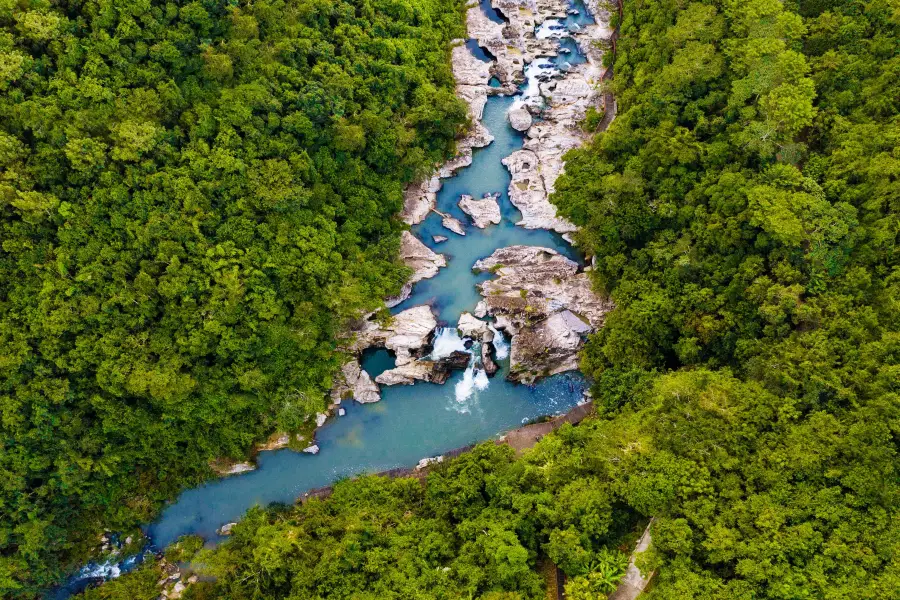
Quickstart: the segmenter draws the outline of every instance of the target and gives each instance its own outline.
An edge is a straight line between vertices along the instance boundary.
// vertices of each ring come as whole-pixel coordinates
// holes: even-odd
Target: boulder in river
[[[339,405],[341,399],[349,397],[360,403],[370,403],[377,402],[381,399],[380,390],[367,372],[361,368],[359,361],[355,358],[343,365],[336,384],[332,392],[332,402]]]
[[[418,381],[422,381],[440,384],[445,383],[453,370],[466,370],[471,358],[467,352],[455,351],[449,355],[436,360],[419,359],[383,372],[375,380],[382,385],[410,385]]]
[[[439,235],[434,235],[433,238],[434,243],[442,243],[447,241],[449,239],[445,236]]]
[[[442,218],[442,226],[447,229],[459,235],[464,236],[466,235],[464,226],[461,221],[450,215],[449,214],[441,213],[435,210]]]
[[[475,271],[492,271],[496,277],[478,285],[484,300],[487,313],[496,317],[497,326],[501,326],[512,335],[510,355],[510,379],[531,383],[537,378],[577,368],[577,358],[586,334],[602,326],[605,315],[613,306],[609,300],[597,296],[593,291],[587,274],[580,271],[577,263],[548,248],[525,246],[514,246],[496,250],[491,256],[475,263]]]
[[[483,334],[490,331],[487,323],[474,317],[471,313],[466,312],[461,314],[457,326],[457,330],[462,336],[471,338],[480,339]]]
[[[413,361],[429,343],[433,332],[437,325],[437,321],[431,308],[426,305],[420,305],[405,310],[391,317],[387,323],[382,324],[370,319],[366,320],[357,331],[357,339],[353,348],[360,352],[365,348],[374,347],[383,347],[395,353],[397,366]]]
[[[481,347],[481,354],[482,364],[487,375],[492,376],[498,371],[499,367],[493,359],[492,354],[494,348],[492,342],[484,342]]]
[[[499,194],[494,195],[488,194],[480,200],[475,200],[471,195],[463,194],[458,204],[463,211],[470,216],[474,225],[479,228],[483,229],[491,224],[499,224],[501,220],[501,214],[498,202]]]
[[[528,130],[532,124],[532,116],[525,106],[519,106],[509,110],[508,114],[508,118],[511,126],[518,131],[523,132]]]

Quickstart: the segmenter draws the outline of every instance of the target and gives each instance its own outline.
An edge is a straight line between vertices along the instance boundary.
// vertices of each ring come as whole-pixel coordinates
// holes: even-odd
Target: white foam
[[[538,39],[546,39],[568,37],[569,33],[563,25],[561,21],[557,19],[548,19],[541,24],[537,29],[534,36]]]
[[[474,381],[475,388],[480,391],[482,391],[488,388],[490,383],[487,374],[483,369],[478,369],[475,374]]]
[[[460,337],[456,328],[448,327],[437,329],[437,335],[434,340],[433,349],[430,358],[436,360],[449,356],[456,351],[468,352],[465,346],[465,340]]]
[[[502,332],[498,330],[491,325],[490,328],[494,335],[493,343],[495,350],[495,358],[498,360],[506,359],[509,355],[510,347]]]

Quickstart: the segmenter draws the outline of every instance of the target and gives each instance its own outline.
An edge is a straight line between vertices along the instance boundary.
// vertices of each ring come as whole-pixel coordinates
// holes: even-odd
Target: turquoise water
[[[160,549],[184,534],[197,534],[207,539],[216,539],[216,529],[226,522],[237,520],[251,505],[293,501],[308,489],[323,486],[341,478],[415,464],[420,459],[498,435],[540,416],[568,411],[583,397],[584,383],[580,374],[556,376],[529,387],[505,381],[508,359],[498,361],[501,369],[484,390],[475,390],[472,396],[460,402],[455,390],[466,374],[458,371],[443,385],[421,383],[411,386],[382,386],[382,402],[364,405],[345,401],[346,416],[333,418],[315,433],[320,453],[314,456],[287,450],[260,453],[257,471],[217,480],[185,492],[146,530],[154,545]],[[525,230],[514,225],[520,214],[507,200],[508,172],[500,161],[522,146],[523,137],[508,125],[505,113],[515,98],[497,96],[488,99],[483,121],[496,139],[490,146],[474,151],[473,164],[446,181],[437,201],[438,209],[469,223],[469,218],[456,205],[463,192],[480,198],[484,193],[501,192],[502,223],[482,230],[469,226],[465,237],[442,228],[439,215],[433,213],[413,230],[426,244],[447,256],[448,264],[434,278],[417,283],[410,298],[391,310],[395,313],[416,305],[431,303],[440,321],[454,327],[462,311],[471,311],[481,297],[474,286],[491,275],[473,275],[472,264],[499,248],[515,244],[544,245],[577,258],[573,249],[558,235],[544,230]],[[393,358],[386,350],[370,350],[363,354],[362,365],[373,378],[393,365]],[[445,235],[449,241],[434,244],[432,235]]]
[[[456,373],[442,386],[427,383],[382,388],[382,402],[364,405],[344,401],[345,415],[333,417],[315,434],[320,453],[314,455],[285,450],[260,453],[256,471],[213,481],[182,493],[145,531],[150,541],[148,549],[162,549],[182,535],[198,534],[212,544],[220,540],[215,530],[227,522],[239,520],[249,507],[277,502],[290,503],[312,488],[324,486],[344,477],[415,465],[420,459],[497,436],[538,417],[565,412],[581,401],[586,383],[578,372],[548,378],[531,387],[507,382],[508,358],[497,361],[501,369],[482,390],[472,385],[472,370]],[[557,234],[542,230],[527,230],[514,226],[521,216],[508,200],[509,173],[500,161],[522,147],[524,137],[508,125],[506,114],[515,97],[493,96],[487,100],[483,121],[496,139],[488,147],[474,151],[473,164],[446,181],[437,199],[437,210],[451,214],[467,225],[471,220],[456,206],[463,192],[479,199],[486,193],[500,193],[501,224],[481,230],[469,225],[465,237],[442,228],[439,216],[433,213],[412,230],[425,244],[448,257],[448,264],[434,278],[417,283],[410,298],[393,309],[394,313],[419,304],[430,303],[443,325],[455,326],[461,312],[473,310],[480,297],[474,285],[491,275],[473,275],[472,265],[498,248],[518,244],[547,246],[575,259],[582,257]],[[52,591],[48,597],[63,600],[95,581],[116,576],[140,563],[141,554],[114,563],[87,565],[64,586]],[[386,350],[368,350],[362,356],[362,366],[374,377],[393,366],[394,359]],[[552,61],[557,66],[584,61],[571,39],[560,42],[573,52]],[[582,13],[565,21],[565,26],[589,22],[581,2],[572,5]],[[481,5],[492,19],[501,20],[486,0]],[[473,391],[462,399],[457,393],[457,386]],[[445,243],[434,243],[435,234],[449,238]],[[484,52],[478,53],[480,59],[490,58]]]
[[[413,232],[430,248],[445,255],[448,263],[434,278],[417,282],[410,298],[394,308],[393,313],[421,304],[431,304],[441,322],[454,326],[463,311],[472,311],[481,297],[475,287],[476,283],[490,278],[490,274],[473,275],[472,267],[478,259],[489,256],[495,249],[517,244],[549,247],[576,260],[580,258],[576,250],[555,233],[544,230],[527,230],[514,225],[521,219],[521,213],[509,202],[508,193],[510,174],[500,161],[522,147],[524,136],[509,125],[506,114],[516,98],[512,96],[496,96],[488,99],[482,121],[496,138],[488,147],[475,150],[472,165],[458,172],[455,178],[446,180],[437,198],[437,209],[443,213],[449,213],[467,225],[465,236],[460,236],[442,227],[440,214],[432,213],[419,225],[413,227]],[[480,198],[486,193],[500,193],[501,223],[482,229],[469,225],[470,219],[457,205],[463,193]],[[432,240],[435,235],[447,237],[447,242],[436,243]]]

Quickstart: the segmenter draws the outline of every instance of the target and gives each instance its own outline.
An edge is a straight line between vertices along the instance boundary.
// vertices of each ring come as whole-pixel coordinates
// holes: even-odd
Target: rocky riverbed
[[[589,0],[586,5],[594,19],[581,25],[563,26],[573,7],[567,0],[492,0],[491,4],[507,21],[498,24],[474,1],[467,9],[468,34],[489,55],[489,62],[478,57],[461,40],[452,49],[452,65],[459,97],[466,102],[472,125],[467,135],[459,142],[458,155],[436,170],[433,175],[407,189],[402,219],[415,226],[433,212],[440,214],[445,230],[465,236],[464,223],[435,207],[442,181],[472,162],[473,149],[489,145],[494,138],[480,121],[490,94],[519,94],[507,115],[511,126],[527,135],[522,148],[501,160],[511,175],[508,194],[511,203],[522,213],[518,225],[527,229],[548,229],[564,235],[575,231],[575,226],[560,216],[548,199],[564,169],[564,153],[583,144],[590,137],[579,125],[590,109],[604,110],[600,86],[605,70],[602,59],[605,46],[613,32],[609,25],[611,12],[601,0]],[[477,271],[492,271],[497,277],[478,286],[484,298],[475,315],[495,318],[496,326],[512,336],[510,379],[530,383],[541,377],[577,369],[577,356],[587,334],[600,326],[611,304],[593,293],[586,273],[573,261],[548,248],[515,246],[501,249],[472,266]],[[356,357],[345,365],[332,396],[336,403],[349,396],[366,403],[379,399],[379,385],[411,384],[415,381],[443,382],[453,368],[465,368],[464,353],[435,360],[426,353],[432,350],[437,324],[428,308],[421,305],[395,315],[400,333],[389,334],[369,324],[360,332],[352,349],[356,356],[368,345],[379,345],[397,352],[396,366],[372,379],[360,367]],[[414,283],[433,276],[447,264],[445,257],[431,250],[410,232],[403,233],[400,257],[414,272],[399,297],[387,300],[390,307],[408,298]],[[463,193],[458,204],[478,229],[501,222],[497,195],[487,194],[480,200]],[[488,324],[467,313],[460,318],[459,333],[482,344],[479,366],[496,372]],[[580,60],[571,62],[558,60],[573,52],[560,44],[563,39],[575,42]],[[404,330],[417,327],[415,335]]]

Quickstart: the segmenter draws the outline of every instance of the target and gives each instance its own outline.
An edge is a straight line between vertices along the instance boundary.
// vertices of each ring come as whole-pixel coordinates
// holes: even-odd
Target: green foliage
[[[556,445],[517,461],[508,447],[488,442],[430,472],[424,489],[418,480],[371,477],[338,483],[332,497],[281,510],[251,510],[221,547],[198,558],[215,578],[215,598],[543,598],[544,587],[534,565],[543,544],[574,523],[600,523],[582,534],[588,568],[610,576],[612,564],[620,566],[619,553],[607,551],[606,546],[634,524],[629,512],[610,509],[603,486],[572,478],[578,476],[578,445]],[[615,518],[620,525],[613,531],[603,525]]]
[[[244,457],[251,443],[278,428],[296,429],[321,406],[339,360],[334,339],[346,319],[379,306],[382,298],[396,292],[408,273],[397,260],[403,185],[446,157],[465,118],[464,105],[454,97],[448,43],[462,32],[461,2],[374,0],[269,0],[238,2],[88,0],[72,4],[25,0],[0,5],[0,352],[0,409],[3,445],[0,462],[0,587],[25,594],[51,581],[90,546],[87,532],[100,524],[119,529],[147,520],[161,503],[183,486],[208,476],[207,460],[216,456]]]
[[[185,562],[189,561],[202,549],[204,542],[201,537],[192,535],[182,537],[165,549],[165,555],[166,560],[173,563],[178,562]]]
[[[900,588],[897,461],[900,448],[900,405],[898,367],[900,257],[898,253],[900,97],[900,13],[896,2],[725,0],[642,2],[626,0],[613,84],[619,105],[616,120],[586,148],[571,153],[554,199],[563,214],[582,227],[577,236],[588,253],[596,256],[595,282],[618,306],[587,346],[582,367],[595,378],[594,397],[611,428],[635,423],[614,477],[615,500],[656,519],[653,535],[659,580],[651,598],[870,598],[894,596]],[[563,561],[578,561],[578,543],[573,532],[555,544]],[[572,581],[573,593],[590,587],[584,579]]]

